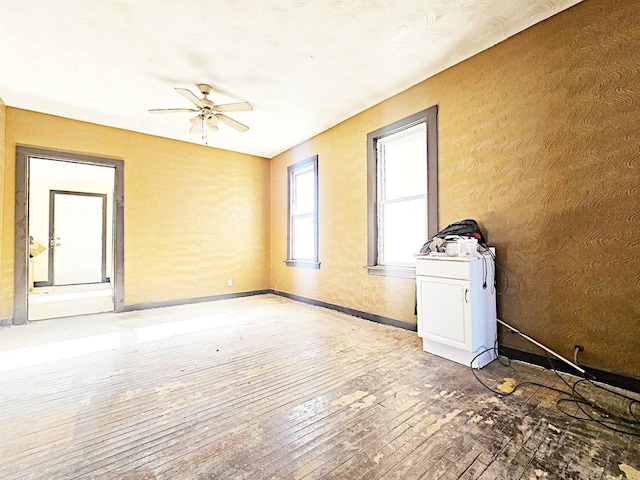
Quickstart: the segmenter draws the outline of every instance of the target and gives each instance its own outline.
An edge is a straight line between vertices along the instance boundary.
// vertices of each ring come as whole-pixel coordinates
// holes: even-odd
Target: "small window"
[[[437,233],[437,105],[429,109],[368,134],[368,269],[371,274],[415,276],[415,255],[426,240]]]
[[[286,265],[291,266],[313,268],[319,268],[318,239],[318,157],[315,156],[288,167],[288,247]]]

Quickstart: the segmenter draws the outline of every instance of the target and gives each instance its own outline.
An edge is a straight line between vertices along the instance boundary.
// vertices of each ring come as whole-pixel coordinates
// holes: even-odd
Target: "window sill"
[[[316,269],[320,269],[320,262],[311,261],[291,260],[283,260],[286,265],[286,266],[293,267],[305,268]]]
[[[370,275],[386,276],[402,278],[416,278],[415,267],[407,267],[385,266],[378,265],[376,266],[366,266],[367,270]]]

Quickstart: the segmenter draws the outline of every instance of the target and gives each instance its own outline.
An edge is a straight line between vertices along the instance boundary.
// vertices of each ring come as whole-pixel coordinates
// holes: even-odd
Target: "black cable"
[[[640,436],[640,423],[630,407],[635,404],[639,401],[632,398],[614,391],[605,388],[600,385],[594,383],[588,379],[579,379],[572,385],[572,392],[583,400],[582,402],[576,402],[577,406],[588,419],[599,422],[609,423],[627,428],[637,429]],[[576,387],[581,383],[587,382],[591,388],[599,388],[619,397],[621,397],[630,401],[629,406],[632,419],[621,415],[617,415],[608,410],[594,401],[589,400],[577,391]],[[611,422],[595,418],[589,412],[585,411],[582,405],[588,405],[593,409],[599,412],[602,418],[611,418],[615,420]],[[619,425],[620,421],[621,422],[629,425]]]
[[[485,255],[481,255],[482,262],[483,268],[483,289],[487,289],[487,282],[488,270],[487,261]]]
[[[640,406],[640,401],[634,398],[615,391],[593,382],[596,378],[589,374],[592,378],[580,378],[571,384],[564,379],[553,366],[551,360],[545,351],[545,355],[549,363],[549,367],[569,390],[561,389],[531,381],[523,381],[514,385],[511,391],[505,392],[494,389],[481,380],[473,367],[474,362],[482,355],[494,350],[496,358],[503,366],[513,369],[510,359],[504,357],[508,361],[504,362],[498,352],[498,343],[497,338],[494,346],[478,353],[472,360],[469,365],[475,378],[483,387],[502,398],[512,395],[520,388],[529,385],[539,387],[565,395],[568,398],[557,398],[556,403],[558,410],[572,419],[590,421],[615,432],[640,437],[640,422],[637,415],[634,411],[634,405],[637,410]],[[598,388],[629,402],[628,408],[631,418],[621,415],[617,415],[606,408],[588,399],[576,389],[579,385],[584,383],[593,388]],[[575,415],[562,409],[565,404],[572,404],[576,406],[583,416]],[[597,413],[600,417],[593,416]],[[588,409],[595,412],[591,413]]]
[[[626,433],[636,436],[640,436],[640,425],[638,425],[637,430],[631,432],[614,427],[630,428],[635,429],[634,422],[622,417],[615,415],[593,401],[588,400],[585,396],[579,393],[575,387],[582,382],[587,382],[594,387],[599,388],[599,385],[594,384],[590,379],[582,378],[575,381],[571,386],[553,366],[549,357],[545,355],[550,365],[550,368],[565,385],[571,389],[571,394],[573,398],[559,399],[556,402],[558,409],[563,413],[571,418],[595,422],[605,427],[620,433]],[[583,413],[584,417],[571,414],[563,410],[560,405],[566,403],[570,403],[576,405],[581,412]],[[588,406],[592,409],[600,412],[601,418],[596,418],[583,408],[584,404]],[[631,423],[629,427],[625,425],[620,425],[620,422]],[[613,418],[615,421],[602,420],[602,418]],[[611,393],[618,394],[615,392],[611,391]],[[630,397],[626,397],[633,401]]]
[[[634,404],[640,407],[640,400],[634,398],[608,388],[603,385],[598,384],[594,384],[592,380],[586,379],[581,379],[575,383],[577,384],[583,382],[587,382],[595,388],[598,388],[606,391],[609,393],[616,395],[625,399],[625,400],[629,400],[629,410],[631,415],[634,419],[634,421],[640,422],[640,418],[637,413],[633,413],[633,409],[632,408]]]
[[[509,278],[505,271],[502,267],[498,262],[495,253],[485,244],[479,244],[482,250],[479,249],[480,253],[488,253],[493,260],[494,266],[494,276],[493,283],[494,289],[497,295],[502,295],[508,291],[510,285]],[[497,276],[498,269],[500,269],[505,285],[504,289],[500,292],[497,288]],[[485,278],[485,284],[486,282],[486,276]]]
[[[620,426],[617,422],[622,422],[630,424],[630,428],[638,429],[637,435],[640,435],[640,423],[631,408],[633,404],[638,404],[639,401],[630,397],[606,388],[593,382],[594,377],[590,375],[593,379],[581,378],[577,380],[571,385],[559,374],[553,366],[549,357],[546,355],[550,365],[550,369],[571,389],[572,395],[580,400],[568,399],[562,401],[575,403],[585,416],[585,420],[592,420],[601,423],[611,423]],[[614,414],[595,402],[588,399],[577,391],[577,386],[582,383],[587,383],[590,387],[604,390],[612,394],[630,401],[629,408],[633,419]],[[594,418],[590,413],[584,410],[583,405],[589,405],[591,408],[600,412],[601,417],[606,418],[614,418],[616,422],[609,422]],[[575,354],[577,365],[577,348]]]
[[[502,398],[510,396],[514,394],[516,390],[523,386],[528,385],[543,387],[563,394],[570,395],[572,393],[567,391],[558,389],[534,382],[527,381],[518,383],[514,386],[512,390],[508,392],[499,391],[492,388],[486,384],[480,379],[476,373],[476,368],[471,367],[472,372],[474,376],[483,387]],[[471,361],[470,365],[473,365],[476,359],[482,355],[497,348],[492,347],[484,350],[477,354]],[[499,360],[499,356],[496,351],[496,357],[502,365],[502,361]],[[510,360],[509,362],[509,368],[511,365]]]

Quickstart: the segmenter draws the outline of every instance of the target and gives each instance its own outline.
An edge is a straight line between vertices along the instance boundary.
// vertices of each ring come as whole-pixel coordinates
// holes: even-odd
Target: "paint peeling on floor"
[[[498,385],[497,388],[500,391],[507,394],[512,393],[514,389],[517,382],[515,378],[506,377],[508,378],[504,378],[504,382]]]
[[[548,473],[543,471],[544,470],[536,469],[534,471],[536,478],[541,478],[548,477]]]
[[[455,409],[447,414],[442,418],[437,419],[434,423],[430,424],[423,433],[423,437],[429,437],[440,430],[442,427],[448,423],[463,411],[459,409]]]
[[[553,425],[552,424],[548,424],[548,429],[549,429],[557,433],[561,433],[561,430]]]
[[[353,403],[349,406],[351,410],[352,409],[357,409],[366,408],[371,406],[375,403],[376,397],[377,396],[371,395],[367,395],[369,396],[363,398],[361,402],[357,402]]]
[[[457,391],[454,391],[450,392],[446,390],[441,390],[438,394],[431,397],[432,399],[445,398],[452,398],[456,395]]]
[[[373,460],[377,465],[380,461],[384,456],[385,455],[381,452],[377,452],[373,459]]]
[[[501,399],[495,396],[490,396],[492,397],[487,397],[487,398],[483,400],[483,402],[489,404],[502,405],[502,403]]]
[[[351,394],[344,395],[338,399],[331,402],[331,406],[348,406],[352,409],[356,409],[365,408],[370,406],[374,404],[376,397],[368,392],[359,390]]]
[[[626,464],[619,464],[619,469],[625,474],[626,480],[640,480],[640,471]]]
[[[421,394],[421,392],[419,389],[415,388],[409,388],[411,389],[404,390],[404,393],[410,396],[417,396]]]
[[[485,417],[483,417],[480,415],[476,415],[469,419],[469,421],[472,423],[477,424]]]

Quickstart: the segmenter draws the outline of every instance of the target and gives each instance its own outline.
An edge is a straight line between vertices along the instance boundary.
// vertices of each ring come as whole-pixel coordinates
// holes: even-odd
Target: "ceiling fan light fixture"
[[[196,116],[190,119],[191,126],[189,132],[192,133],[200,133],[203,141],[207,145],[207,135],[209,130],[213,132],[217,131],[219,120],[228,126],[240,132],[246,132],[249,127],[219,112],[226,112],[249,111],[253,110],[252,106],[246,102],[240,102],[218,105],[206,97],[211,93],[211,87],[206,84],[197,84],[198,88],[203,96],[203,98],[199,98],[189,90],[184,88],[176,88],[174,89],[192,103],[198,109],[187,108],[151,109],[149,113],[166,113],[189,112],[197,112]]]
[[[189,133],[198,134],[198,133],[202,133],[202,117],[199,115],[196,116],[190,119],[191,127],[189,131]]]
[[[217,130],[218,128],[217,123],[218,125],[218,119],[215,117],[217,116],[211,115],[207,120],[207,126],[213,131]]]

